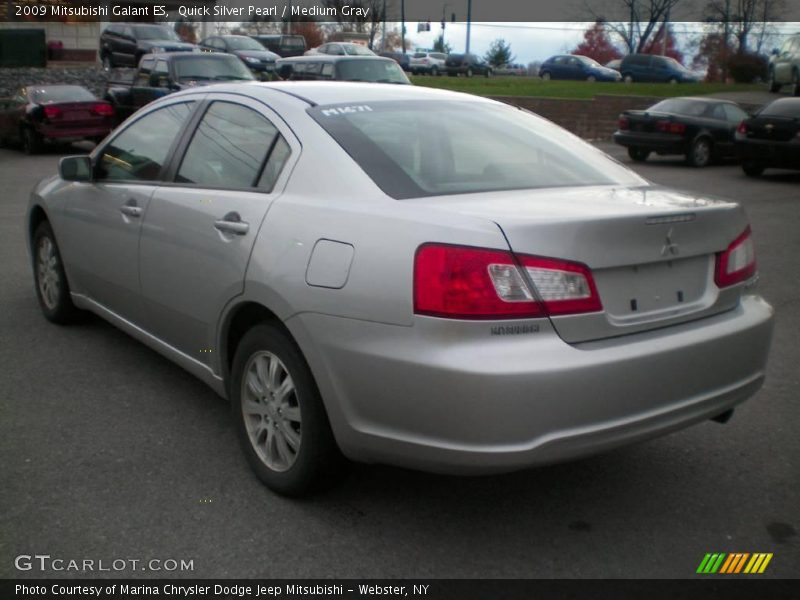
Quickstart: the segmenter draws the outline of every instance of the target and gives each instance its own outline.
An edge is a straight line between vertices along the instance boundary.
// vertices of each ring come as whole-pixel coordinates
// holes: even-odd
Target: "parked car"
[[[46,142],[64,143],[86,139],[99,141],[110,132],[114,124],[114,108],[108,103],[100,100],[86,88],[76,85],[31,85],[19,89],[13,97],[0,100],[0,145],[19,143],[27,154],[39,153]]]
[[[136,67],[144,54],[163,52],[190,52],[198,50],[197,46],[193,44],[182,42],[174,30],[166,26],[154,24],[130,23],[111,23],[102,32],[99,39],[99,55],[104,67],[108,69],[125,66]]]
[[[501,76],[524,76],[528,75],[528,70],[526,66],[521,64],[506,64],[499,67],[493,68],[493,74]]]
[[[734,138],[737,126],[749,115],[735,103],[730,101],[707,98],[680,97],[663,100],[645,110],[627,110],[620,115],[618,131],[614,135],[615,142],[628,148],[629,156],[636,161],[645,161],[652,152],[662,155],[678,154],[685,155],[688,163],[696,167],[703,167],[716,159],[730,158],[735,156]]]
[[[301,35],[281,34],[275,34],[273,35],[255,35],[251,37],[257,41],[268,50],[282,57],[286,57],[299,56],[304,54],[307,48],[305,37]]]
[[[446,64],[447,54],[438,52],[426,52],[416,52],[411,56],[409,68],[413,74],[428,74],[436,76],[442,73],[446,72]]]
[[[768,70],[769,91],[777,94],[784,85],[792,85],[792,95],[800,97],[800,33],[786,39],[779,50],[774,50],[770,59]]]
[[[330,42],[306,51],[305,55],[316,54],[324,54],[338,56],[375,56],[375,53],[366,46],[361,44],[350,42]]]
[[[266,49],[257,41],[248,36],[238,35],[220,35],[207,38],[200,42],[200,49],[209,52],[221,52],[236,55],[251,70],[262,75],[274,73],[276,61],[280,58],[277,54]]]
[[[604,65],[607,68],[615,70],[619,72],[622,60],[620,59],[613,59],[609,61]]]
[[[558,55],[549,58],[542,64],[539,71],[540,77],[544,80],[583,80],[592,82],[596,81],[613,82],[620,81],[622,75],[617,71],[604,67],[592,59],[584,56],[576,55]]]
[[[154,55],[145,55],[140,62],[138,69],[134,72],[131,79],[113,79],[109,81],[104,98],[115,108],[118,122],[122,122],[135,111],[156,99],[180,90],[226,81],[253,81],[254,77],[238,57],[230,54],[216,53],[196,53],[190,54],[180,53],[162,53]]]
[[[277,74],[281,79],[294,81],[303,80],[352,81],[401,84],[411,84],[407,76],[397,63],[392,59],[375,56],[333,56],[320,54],[280,59],[277,63]]]
[[[484,59],[472,54],[449,54],[445,62],[446,71],[449,76],[454,76],[463,75],[470,78],[474,75],[483,75],[489,78],[492,74],[492,67]]]
[[[625,82],[667,83],[694,83],[700,81],[700,77],[682,65],[674,59],[666,56],[645,54],[629,54],[623,58],[619,68],[622,77]]]
[[[299,494],[335,479],[344,456],[355,460],[458,473],[502,472],[576,457],[663,434],[709,419],[723,421],[763,384],[774,313],[752,286],[758,272],[746,213],[736,203],[657,187],[595,148],[545,119],[486,98],[421,87],[280,82],[187,90],[155,101],[88,155],[62,158],[58,174],[34,186],[25,222],[36,292],[44,317],[56,323],[68,322],[80,308],[93,311],[185,368],[231,401],[235,426],[245,454],[259,479],[283,494]]]
[[[392,59],[406,72],[410,71],[410,58],[407,54],[400,52],[381,52],[379,56]]]
[[[736,132],[736,146],[737,152],[742,161],[743,170],[747,175],[755,177],[760,176],[766,168],[800,169],[800,98],[781,98],[770,103],[752,117],[742,121]]]

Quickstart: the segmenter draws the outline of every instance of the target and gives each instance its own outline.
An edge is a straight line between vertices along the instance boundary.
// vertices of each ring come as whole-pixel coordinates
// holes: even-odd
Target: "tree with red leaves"
[[[603,22],[598,21],[584,32],[584,41],[571,51],[571,54],[581,55],[586,56],[595,60],[601,64],[605,64],[611,60],[621,58],[621,53],[610,40]]]
[[[642,52],[646,54],[652,54],[661,55],[664,48],[664,38],[665,28],[662,24],[656,35],[647,43]],[[683,62],[683,54],[677,48],[676,41],[672,31],[671,27],[666,27],[666,49],[663,54],[674,59],[682,64]]]

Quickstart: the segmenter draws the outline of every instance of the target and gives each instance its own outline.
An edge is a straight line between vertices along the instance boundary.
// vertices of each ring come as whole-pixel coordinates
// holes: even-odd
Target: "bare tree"
[[[389,9],[393,2],[381,0],[322,0],[322,4],[327,8],[336,8],[336,21],[341,31],[350,31],[369,34],[369,47],[373,48],[384,18],[384,8]],[[368,13],[364,16],[355,15],[355,8],[369,9]],[[350,16],[342,15],[344,6],[348,6],[350,10]]]
[[[606,22],[607,29],[617,35],[627,48],[629,53],[640,52],[644,49],[661,26],[662,22],[669,18],[671,11],[684,0],[615,0],[619,11],[624,9],[629,18],[628,22]],[[599,0],[584,0],[585,9],[590,13],[595,21],[605,21],[605,16],[598,7]],[[603,5],[607,7],[611,0],[605,0]]]
[[[709,20],[719,24],[725,31],[731,33],[736,39],[739,52],[747,52],[750,48],[750,36],[754,34],[756,41],[755,52],[760,52],[765,41],[773,31],[771,23],[781,20],[780,16],[786,5],[785,0],[708,0],[706,11]]]

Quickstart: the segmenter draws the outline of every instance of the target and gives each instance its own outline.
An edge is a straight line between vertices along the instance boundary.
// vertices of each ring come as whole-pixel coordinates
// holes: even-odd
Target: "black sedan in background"
[[[113,128],[115,121],[115,110],[111,104],[100,100],[86,88],[76,85],[36,85],[20,88],[12,98],[0,99],[0,145],[7,143],[19,143],[27,154],[39,153],[46,142],[64,143],[86,139],[97,141],[105,137]]]
[[[618,130],[614,135],[615,142],[628,148],[628,154],[634,161],[645,161],[652,152],[661,155],[685,155],[688,164],[697,167],[705,166],[715,159],[734,157],[736,153],[734,143],[737,126],[749,115],[734,102],[710,98],[681,97],[663,100],[645,110],[629,110],[622,113],[619,118]]]
[[[251,37],[239,35],[220,35],[207,38],[200,42],[200,49],[207,52],[220,52],[232,54],[240,58],[251,71],[262,74],[274,72],[276,62],[281,56],[268,50],[257,41]]]
[[[744,172],[750,176],[756,177],[761,175],[766,168],[783,168],[800,170],[800,98],[781,98],[770,103],[753,116],[740,124],[735,135],[737,153],[741,159]]]

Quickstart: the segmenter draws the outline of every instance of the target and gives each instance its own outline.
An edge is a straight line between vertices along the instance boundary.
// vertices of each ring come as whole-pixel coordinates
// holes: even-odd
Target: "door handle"
[[[245,235],[249,230],[249,224],[242,221],[240,215],[235,212],[227,213],[222,219],[214,221],[214,227],[218,230],[224,233],[230,233],[238,235]]]
[[[120,212],[128,216],[133,217],[140,217],[142,214],[142,208],[135,205],[129,204],[125,204],[120,208]]]

